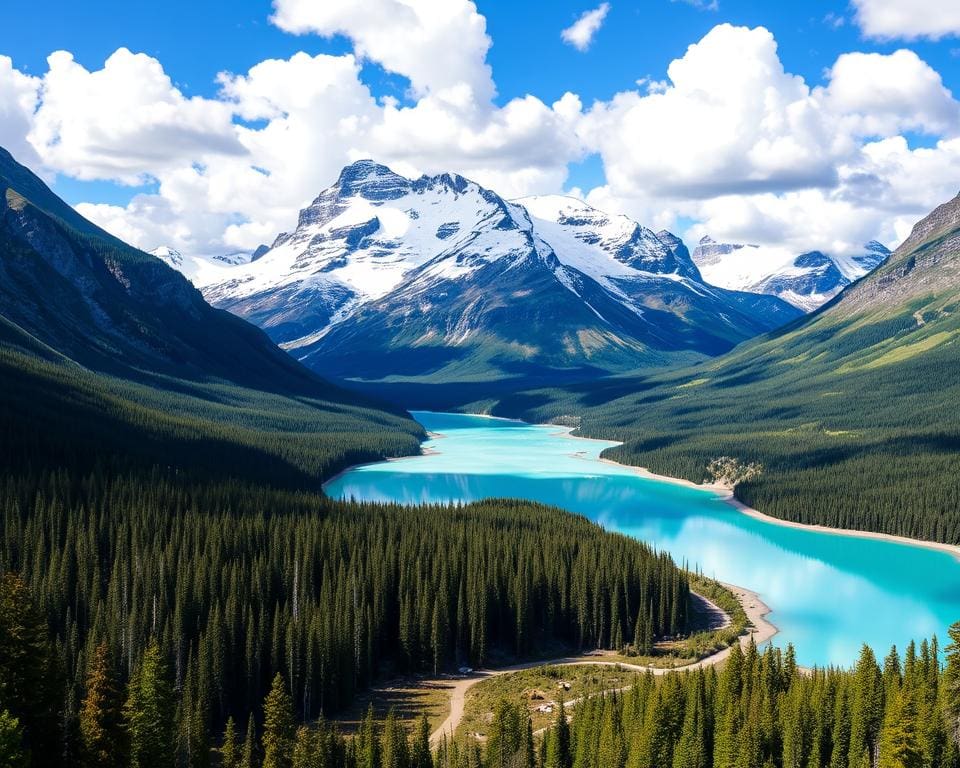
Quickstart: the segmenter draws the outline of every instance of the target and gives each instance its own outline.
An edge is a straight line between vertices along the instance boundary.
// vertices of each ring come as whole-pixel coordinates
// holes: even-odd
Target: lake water
[[[730,507],[712,492],[642,477],[628,468],[600,461],[598,454],[613,443],[568,437],[564,429],[468,415],[415,412],[413,416],[438,437],[426,443],[427,455],[356,467],[330,481],[325,488],[332,497],[405,503],[469,501],[493,497],[511,497],[539,501],[585,515],[610,530],[621,532],[670,552],[676,561],[699,569],[706,575],[756,591],[773,611],[768,618],[781,630],[772,642],[779,646],[794,643],[800,664],[808,665],[851,665],[866,641],[881,658],[893,643],[902,649],[908,640],[937,635],[943,645],[947,627],[960,617],[960,561],[946,553],[908,545],[790,528],[751,518]]]

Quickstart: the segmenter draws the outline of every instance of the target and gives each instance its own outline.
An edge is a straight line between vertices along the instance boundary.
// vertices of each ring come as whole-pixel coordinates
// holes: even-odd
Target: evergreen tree
[[[878,768],[922,768],[922,755],[918,739],[918,726],[915,707],[912,702],[909,690],[897,688],[888,694],[888,702],[879,740],[878,757]]]
[[[129,693],[124,712],[129,738],[131,768],[171,768],[174,762],[174,709],[173,688],[165,658],[157,643],[153,641],[147,648],[139,665],[129,685]]]
[[[948,631],[950,642],[945,649],[946,664],[943,676],[943,686],[944,714],[949,725],[949,730],[954,744],[960,745],[960,620],[951,625]]]
[[[570,745],[570,729],[567,719],[567,713],[564,701],[562,697],[557,703],[557,709],[554,726],[551,731],[546,753],[544,768],[571,768],[572,764]]]
[[[881,673],[872,650],[864,644],[854,672],[854,682],[851,709],[851,730],[849,752],[849,768],[860,768],[865,758],[868,765],[873,765],[876,760],[879,733],[883,715],[883,683]]]
[[[50,632],[24,579],[16,574],[10,573],[0,577],[0,703],[18,723],[23,732],[26,750],[32,766],[39,767],[59,765],[62,757],[63,745],[59,728],[60,714],[60,674],[50,638]]]
[[[95,649],[86,678],[86,694],[81,706],[79,717],[79,727],[81,739],[81,760],[84,768],[121,768],[127,764],[126,734],[124,728],[123,699],[120,688],[115,676],[106,644],[102,643]]]
[[[292,761],[292,768],[327,768],[320,762],[322,753],[319,745],[319,738],[307,726],[300,726],[296,732]]]
[[[262,741],[263,761],[263,768],[291,768],[296,737],[296,731],[292,703],[282,676],[278,673],[274,676],[271,688],[264,702],[264,717]]]
[[[525,719],[518,707],[502,699],[496,706],[484,755],[484,768],[521,768],[525,760]]]
[[[256,768],[257,763],[256,746],[256,728],[252,712],[249,717],[240,762],[240,768]]]
[[[353,742],[356,753],[356,762],[357,768],[380,768],[380,742],[375,721],[372,703],[368,708],[363,722]]]
[[[430,748],[430,735],[429,724],[425,714],[420,718],[411,749],[410,764],[410,768],[433,768],[433,763]]]
[[[384,723],[381,750],[380,768],[409,768],[409,756],[407,739],[401,724],[398,722],[395,711],[391,708]]]
[[[222,744],[220,750],[220,768],[239,768],[241,756],[240,746],[233,717],[231,715],[227,720],[224,732]]]

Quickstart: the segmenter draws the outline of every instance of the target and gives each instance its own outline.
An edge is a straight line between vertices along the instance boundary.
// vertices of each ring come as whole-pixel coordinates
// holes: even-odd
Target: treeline
[[[58,736],[41,740],[42,748],[73,756],[75,731],[90,663],[101,644],[124,686],[135,676],[152,642],[171,669],[181,721],[200,723],[205,733],[218,733],[230,717],[241,723],[255,715],[277,672],[287,681],[298,721],[336,713],[373,681],[404,672],[430,672],[573,649],[617,648],[686,632],[689,606],[688,579],[666,555],[565,512],[528,503],[493,501],[462,507],[404,507],[339,503],[310,493],[277,491],[238,483],[187,485],[158,469],[142,476],[116,477],[95,473],[79,478],[62,471],[0,480],[0,570],[22,574],[52,647],[51,658],[62,685],[57,704]],[[0,630],[0,646],[12,636]],[[37,756],[36,765],[54,764]],[[3,701],[15,715],[22,710]]]
[[[593,698],[577,706],[571,727],[561,722],[547,733],[540,750],[542,768],[893,768],[949,768],[960,764],[957,727],[960,722],[960,624],[951,629],[952,644],[947,648],[947,666],[941,670],[936,641],[909,645],[902,658],[894,647],[880,664],[866,646],[853,670],[825,669],[804,673],[796,666],[791,648],[786,653],[770,648],[761,654],[751,645],[744,654],[737,645],[721,673],[712,668],[657,678],[646,676],[627,693]]]

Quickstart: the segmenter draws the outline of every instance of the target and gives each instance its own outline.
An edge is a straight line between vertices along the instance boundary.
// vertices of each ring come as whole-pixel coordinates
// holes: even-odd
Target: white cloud
[[[886,55],[853,53],[841,56],[827,74],[828,84],[812,90],[801,78],[785,72],[769,31],[720,25],[669,66],[669,84],[662,92],[630,91],[592,107],[579,128],[586,145],[602,154],[607,183],[586,195],[593,205],[634,215],[642,221],[665,226],[682,216],[701,222],[691,234],[711,233],[714,237],[808,250],[812,248],[848,252],[857,250],[864,240],[878,237],[894,244],[907,223],[957,192],[959,143],[954,138],[960,129],[960,107],[932,68],[909,50]],[[901,131],[920,131],[944,137],[933,149],[910,149]]]
[[[831,129],[821,120],[820,109],[802,78],[785,73],[777,55],[777,45],[768,30],[739,28],[724,24],[716,27],[667,68],[672,87],[646,94],[634,90],[616,95],[611,101],[595,105],[580,128],[587,143],[602,154],[609,183],[618,194],[633,195],[641,191],[676,197],[703,198],[727,192],[755,192],[830,184],[835,177],[835,149]]]
[[[561,37],[564,41],[582,52],[586,51],[590,46],[596,34],[602,26],[610,8],[609,2],[603,2],[597,8],[585,12],[569,27],[562,30]]]
[[[934,134],[960,131],[960,105],[944,85],[941,76],[911,50],[899,50],[889,55],[870,53],[847,53],[839,57],[829,73],[830,83],[824,94],[826,107],[833,113],[846,116],[852,121],[852,129],[862,135],[890,135],[903,130],[921,131]]]
[[[960,173],[960,111],[938,73],[913,52],[842,54],[826,73],[825,85],[813,88],[783,67],[770,31],[719,25],[668,66],[666,80],[640,78],[635,88],[585,109],[571,92],[550,105],[532,94],[497,105],[485,55],[491,42],[473,3],[450,0],[437,12],[431,0],[373,0],[407,38],[424,42],[425,50],[404,51],[347,4],[276,0],[275,20],[285,30],[347,35],[355,52],[262,61],[244,73],[220,75],[221,92],[213,99],[188,98],[174,85],[158,60],[120,48],[100,69],[86,70],[64,51],[53,54],[42,77],[27,76],[0,56],[0,141],[31,165],[85,179],[156,180],[157,192],[135,196],[127,206],[80,205],[83,214],[145,249],[164,243],[190,254],[252,248],[294,225],[297,210],[333,181],[344,164],[370,156],[410,176],[455,170],[507,196],[562,191],[570,162],[596,151],[603,162],[606,181],[585,195],[597,207],[632,215],[649,226],[670,228],[689,218],[715,236],[797,249],[855,250],[863,240],[878,236],[891,244],[914,219],[955,193]],[[376,99],[361,78],[364,58],[411,79],[411,96],[403,101]],[[938,139],[934,147],[911,149],[902,132],[919,131]],[[425,66],[432,54],[439,57],[435,69]]]
[[[101,70],[91,72],[75,62],[71,53],[60,51],[48,56],[48,70],[40,82],[39,107],[33,118],[29,139],[46,164],[82,179],[109,178],[132,184],[142,182],[144,175],[153,175],[186,162],[204,162],[207,155],[240,154],[244,151],[236,138],[230,105],[214,100],[184,97],[172,83],[156,59],[121,48],[109,57]]]
[[[960,3],[950,0],[852,0],[856,10],[856,22],[867,36],[882,39],[909,39],[928,38],[936,40],[948,36],[960,36]]]
[[[23,162],[37,167],[41,160],[26,138],[32,124],[34,111],[38,100],[39,79],[23,74],[15,68],[10,57],[0,55],[0,144]]]
[[[128,205],[84,205],[79,208],[94,221],[142,248],[166,244],[188,253],[212,253],[254,247],[294,224],[297,210],[334,181],[343,165],[361,157],[374,157],[409,175],[455,170],[511,196],[563,189],[568,164],[581,150],[574,127],[581,114],[580,100],[569,94],[551,106],[530,95],[502,105],[477,101],[473,88],[464,83],[424,95],[412,104],[378,103],[362,80],[357,57],[295,54],[290,59],[263,61],[242,75],[220,74],[221,94],[217,99],[187,99],[173,86],[158,60],[121,49],[98,70],[88,71],[63,52],[50,56],[50,70],[40,79],[30,79],[13,69],[0,70],[0,105],[14,104],[22,118],[14,133],[20,137],[20,148],[35,146],[40,158],[31,164],[85,179],[112,179],[127,183],[157,180],[157,193],[136,195]]]
[[[357,56],[375,61],[388,70],[408,78],[416,95],[437,94],[447,90],[468,87],[478,102],[493,97],[494,88],[490,69],[485,60],[491,42],[486,32],[486,22],[471,0],[367,0],[363,3],[349,0],[274,0],[273,23],[283,30],[297,34],[314,33],[324,36],[343,35],[353,41]]]

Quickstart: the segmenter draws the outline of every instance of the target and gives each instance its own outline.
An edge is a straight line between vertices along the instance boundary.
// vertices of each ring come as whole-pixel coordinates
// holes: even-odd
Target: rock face
[[[181,266],[211,303],[253,321],[299,360],[329,376],[378,380],[390,376],[446,381],[521,378],[560,371],[596,374],[721,353],[745,339],[786,322],[800,313],[775,297],[734,292],[706,285],[682,243],[668,232],[658,235],[623,216],[610,216],[570,197],[549,196],[511,202],[455,173],[410,180],[373,161],[361,161],[344,168],[337,181],[300,212],[295,230],[279,235],[268,250],[258,249],[251,261],[234,266],[211,262]]]
[[[693,251],[692,259],[708,283],[730,289],[776,296],[806,312],[814,310],[834,297],[845,287],[880,265],[891,254],[886,247],[875,241],[866,244],[862,254],[837,258],[819,251],[812,251],[796,256],[781,250],[753,245],[718,243],[706,235]]]
[[[92,224],[52,193],[42,181],[0,148],[0,331],[11,330],[10,338],[26,339],[49,356],[63,355],[88,368],[140,378],[146,371],[179,378],[205,379],[303,391],[319,391],[320,380],[278,350],[260,330],[224,312],[212,308],[193,285],[164,261],[131,247]],[[183,258],[172,250],[165,255],[171,264]]]
[[[951,304],[960,288],[960,194],[950,201],[938,207],[914,226],[909,237],[896,249],[886,262],[866,279],[851,287],[832,310],[840,314],[852,314],[862,310],[884,311],[902,307],[913,300],[943,300]],[[950,307],[942,307],[938,311],[948,314],[953,311]]]

